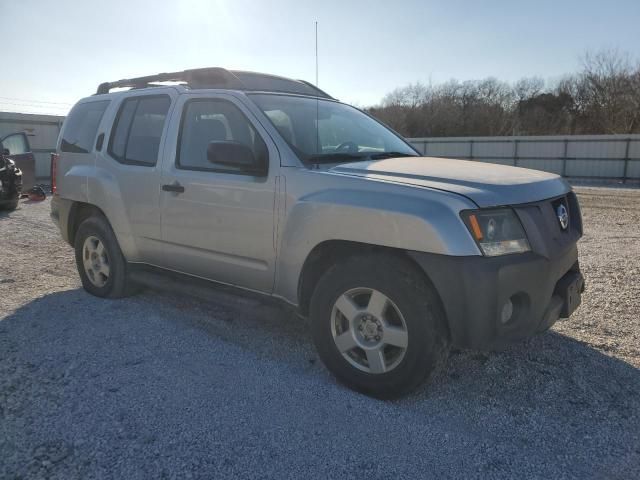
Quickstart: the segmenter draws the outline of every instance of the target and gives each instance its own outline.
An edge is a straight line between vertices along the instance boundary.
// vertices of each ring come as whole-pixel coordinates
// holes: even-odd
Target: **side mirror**
[[[10,150],[6,148],[2,148],[2,155],[7,156],[11,155],[10,154]]]
[[[247,145],[233,141],[213,141],[208,144],[207,151],[207,157],[208,161],[215,164],[228,166],[237,168],[239,171],[259,176],[265,176],[267,172],[267,165],[262,161],[256,158],[253,152]]]

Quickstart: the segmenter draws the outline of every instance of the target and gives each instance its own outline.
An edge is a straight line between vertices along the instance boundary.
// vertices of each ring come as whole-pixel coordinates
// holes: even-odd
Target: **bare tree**
[[[633,68],[628,55],[622,54],[616,50],[605,50],[598,52],[585,54],[583,62],[583,70],[579,79],[583,93],[583,100],[594,130],[610,133],[632,133],[637,126],[638,122],[640,93],[634,80],[640,71],[637,66]]]
[[[585,54],[581,71],[565,77],[554,85],[547,86],[541,78],[524,78],[511,85],[494,78],[461,82],[452,80],[439,85],[416,83],[395,89],[385,96],[380,106],[368,109],[372,114],[407,136],[466,136],[523,134],[640,133],[640,66],[631,62],[628,56],[613,50]]]
[[[544,80],[538,77],[531,77],[529,78],[522,78],[515,83],[513,87],[513,91],[516,101],[525,101],[537,96],[545,90],[545,84]]]

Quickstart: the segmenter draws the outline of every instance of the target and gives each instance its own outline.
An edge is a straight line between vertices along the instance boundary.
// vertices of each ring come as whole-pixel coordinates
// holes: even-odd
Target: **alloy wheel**
[[[380,374],[389,372],[398,366],[404,357],[408,344],[408,331],[403,315],[395,304],[384,294],[374,289],[368,288],[355,288],[349,290],[338,297],[333,306],[331,317],[331,331],[337,349],[348,362],[359,370],[373,374]]]
[[[94,236],[88,236],[85,240],[83,245],[82,252],[83,263],[86,275],[92,284],[97,287],[103,287],[107,282],[109,278],[110,270],[109,258],[103,243],[100,239]]]

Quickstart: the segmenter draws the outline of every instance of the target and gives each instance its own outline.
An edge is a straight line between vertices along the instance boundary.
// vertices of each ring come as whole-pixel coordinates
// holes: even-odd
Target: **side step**
[[[149,266],[136,264],[128,264],[130,278],[135,282],[152,290],[169,293],[175,295],[194,298],[207,302],[211,302],[231,308],[237,308],[242,305],[256,308],[261,308],[268,305],[281,307],[285,305],[293,309],[293,307],[269,295],[184,274]]]

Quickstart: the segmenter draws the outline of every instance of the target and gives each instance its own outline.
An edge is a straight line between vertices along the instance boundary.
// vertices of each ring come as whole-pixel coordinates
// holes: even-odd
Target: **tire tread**
[[[357,391],[383,399],[396,398],[407,394],[426,381],[433,372],[439,369],[446,359],[449,344],[446,319],[437,293],[426,277],[414,264],[404,257],[379,253],[355,255],[342,262],[332,265],[321,277],[312,296],[310,314],[313,338],[320,356],[329,370],[343,383]],[[332,303],[331,298],[340,284],[347,285],[351,282],[365,281],[372,278],[375,285],[386,285],[388,295],[391,290],[406,303],[400,310],[407,309],[407,302],[414,303],[408,307],[411,311],[411,315],[424,317],[419,325],[414,319],[412,328],[419,331],[418,335],[424,335],[425,349],[421,352],[412,351],[412,365],[402,370],[394,377],[394,372],[402,367],[402,364],[387,375],[392,378],[383,378],[358,371],[349,365],[336,350],[327,327]],[[369,287],[373,285],[359,285]],[[397,304],[396,299],[391,299]]]

